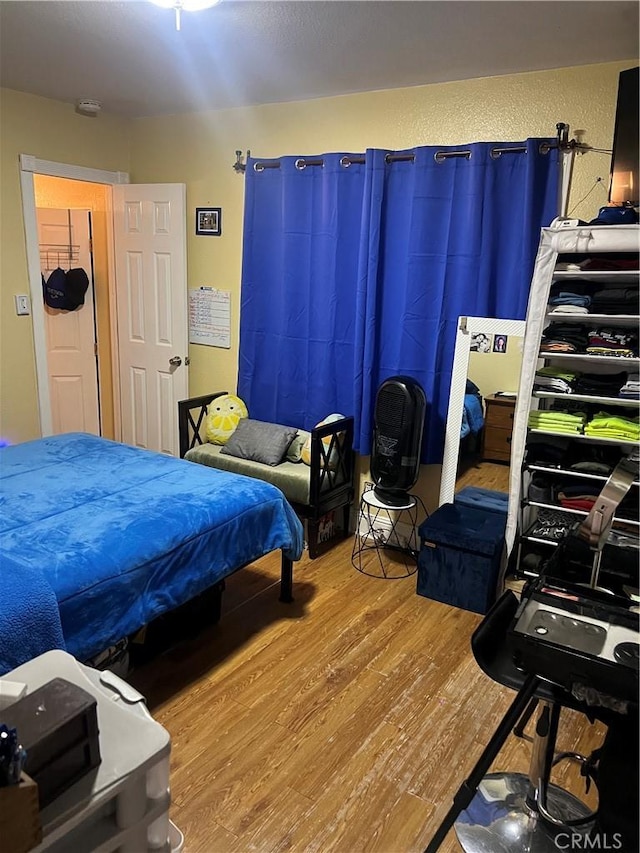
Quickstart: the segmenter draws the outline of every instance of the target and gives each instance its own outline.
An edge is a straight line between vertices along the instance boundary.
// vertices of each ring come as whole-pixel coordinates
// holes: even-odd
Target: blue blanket
[[[1,581],[0,606],[0,675],[10,671],[24,662],[54,648],[66,649],[63,635],[57,601],[53,590],[38,567],[26,564],[3,553],[0,565]]]
[[[481,400],[476,394],[470,393],[465,393],[464,398],[463,412],[460,439],[465,438],[469,433],[476,434],[483,428],[484,424],[483,409]]]
[[[14,578],[14,602],[30,598],[34,586],[54,591],[67,650],[80,659],[88,658],[167,611],[178,606],[242,566],[278,548],[295,561],[302,552],[302,526],[281,492],[270,484],[84,434],[72,433],[18,445],[0,450],[0,498],[3,510],[0,522],[0,554],[3,566],[18,564],[26,570]],[[13,656],[18,656],[25,631],[15,635]],[[61,646],[54,630],[41,642]],[[6,596],[0,600],[0,623],[6,618]]]

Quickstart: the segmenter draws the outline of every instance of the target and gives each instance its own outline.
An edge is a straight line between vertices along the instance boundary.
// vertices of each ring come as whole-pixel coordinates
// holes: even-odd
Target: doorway
[[[20,173],[31,304],[41,435],[54,433],[36,207],[79,208],[91,210],[95,290],[101,436],[170,455],[178,455],[178,401],[188,396],[188,342],[186,241],[186,188],[184,184],[129,184],[127,174],[40,160],[29,155],[20,155]],[[60,193],[47,194],[53,188]]]
[[[20,157],[20,174],[24,223],[31,296],[31,306],[37,382],[37,393],[41,432],[44,436],[53,434],[53,421],[48,367],[47,344],[44,307],[42,295],[40,254],[36,208],[82,208],[92,212],[92,238],[96,307],[100,425],[102,436],[119,440],[121,433],[117,390],[114,383],[117,372],[118,355],[115,334],[116,325],[112,295],[115,291],[114,274],[112,212],[112,186],[129,182],[127,173],[106,171],[44,160],[23,153]]]
[[[114,439],[114,418],[109,299],[109,272],[106,218],[111,206],[111,188],[107,185],[36,174],[33,179],[38,229],[40,269],[46,279],[56,267],[66,270],[79,267],[85,270],[90,282],[84,305],[76,312],[54,311],[44,306],[44,322],[51,423],[52,432],[84,431]]]

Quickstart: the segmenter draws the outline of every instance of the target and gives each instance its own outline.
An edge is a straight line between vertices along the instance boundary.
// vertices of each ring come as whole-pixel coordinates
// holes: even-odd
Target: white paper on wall
[[[189,291],[189,343],[230,348],[230,292],[216,289],[212,287],[203,286]]]

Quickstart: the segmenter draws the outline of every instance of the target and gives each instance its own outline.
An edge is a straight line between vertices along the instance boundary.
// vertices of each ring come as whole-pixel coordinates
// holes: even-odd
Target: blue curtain
[[[549,224],[557,212],[557,154],[540,152],[541,143],[554,140],[527,140],[525,153],[492,154],[495,148],[517,147],[521,144],[478,143],[454,148],[424,147],[415,150],[413,161],[389,158],[381,151],[368,151],[365,196],[370,216],[367,242],[362,244],[358,298],[358,347],[363,356],[356,379],[357,446],[366,455],[371,450],[372,416],[377,388],[389,376],[400,373],[413,377],[423,386],[427,399],[422,462],[441,463],[454,350],[457,318],[461,315],[524,319],[541,226]],[[468,156],[450,156],[464,150]]]
[[[365,165],[341,166],[341,153],[322,157],[324,165],[301,168],[297,157],[280,158],[278,168],[267,168],[275,161],[258,161],[268,166],[256,172],[256,160],[248,159],[246,175],[238,392],[248,405],[250,417],[309,429],[332,412],[352,414],[354,410],[353,366],[355,361],[355,298]]]
[[[540,153],[540,145],[554,140],[529,139],[524,143],[478,143],[462,147],[423,147],[407,152],[407,158],[379,150],[367,150],[364,165],[341,166],[342,155],[323,155],[324,166],[295,167],[296,158],[282,158],[279,168],[256,172],[250,160],[247,170],[238,394],[247,401],[251,417],[308,428],[333,411],[355,415],[355,448],[364,455],[370,452],[375,395],[381,381],[394,374],[409,375],[421,383],[428,401],[422,462],[441,462],[457,319],[460,314],[517,319],[524,318],[540,227],[548,225],[557,213],[557,152]],[[495,148],[525,147],[527,152],[496,155]],[[463,150],[469,155],[449,156]]]

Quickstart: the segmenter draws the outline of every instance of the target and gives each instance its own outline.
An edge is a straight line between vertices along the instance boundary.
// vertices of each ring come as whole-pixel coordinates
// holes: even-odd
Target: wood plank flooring
[[[459,468],[455,489],[456,493],[466,486],[477,486],[509,494],[509,484],[510,466],[506,464],[473,460]]]
[[[185,835],[185,853],[305,852],[364,853],[408,853],[423,850],[514,695],[482,674],[470,653],[469,639],[481,617],[415,595],[416,576],[389,580],[361,575],[351,564],[352,540],[346,540],[312,562],[306,556],[294,567],[294,604],[278,603],[279,553],[268,556],[228,579],[221,622],[137,670],[129,679],[147,698],[152,713],[171,733],[172,818]],[[601,742],[603,731],[572,711],[563,711],[558,748],[587,752]],[[511,737],[496,761],[495,768],[526,771],[531,746]],[[593,805],[593,795],[585,796],[577,771],[567,764],[553,778]],[[460,850],[451,831],[441,851]]]

